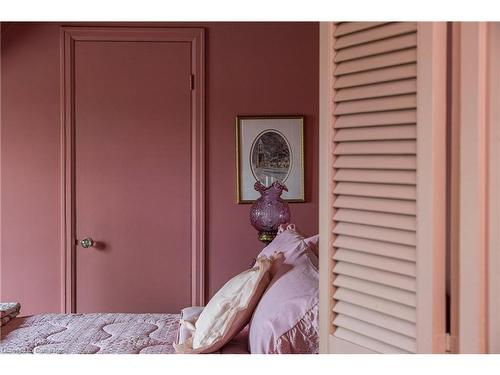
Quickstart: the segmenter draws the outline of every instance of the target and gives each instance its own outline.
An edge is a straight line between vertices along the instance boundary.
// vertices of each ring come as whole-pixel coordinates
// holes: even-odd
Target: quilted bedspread
[[[173,344],[177,338],[180,314],[136,314],[114,313],[97,313],[95,314],[45,314],[15,319],[5,326],[1,328],[0,353],[40,353],[83,354],[106,353],[119,354],[174,353]]]

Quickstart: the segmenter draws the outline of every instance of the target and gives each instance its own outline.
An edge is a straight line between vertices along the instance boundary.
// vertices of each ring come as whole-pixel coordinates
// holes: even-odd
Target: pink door
[[[190,44],[181,42],[120,41],[116,42],[83,41],[75,44],[74,104],[75,118],[75,210],[77,244],[76,249],[76,312],[175,312],[191,303],[190,213],[190,154],[191,63]],[[95,245],[86,248],[79,242],[90,237]]]

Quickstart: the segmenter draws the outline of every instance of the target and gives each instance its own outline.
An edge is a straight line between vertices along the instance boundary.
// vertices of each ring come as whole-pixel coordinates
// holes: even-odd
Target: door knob
[[[81,240],[80,241],[80,245],[84,248],[89,248],[93,246],[94,246],[94,240],[92,238],[88,237]]]

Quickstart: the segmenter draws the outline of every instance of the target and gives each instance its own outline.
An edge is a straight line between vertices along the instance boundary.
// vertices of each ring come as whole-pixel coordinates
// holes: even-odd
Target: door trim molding
[[[121,27],[61,27],[60,41],[61,55],[61,171],[61,286],[61,311],[67,313],[76,312],[76,279],[75,234],[74,153],[74,44],[79,41],[139,41],[186,42],[191,44],[191,71],[194,76],[194,86],[191,99],[191,244],[191,304],[196,305],[204,305],[206,292],[205,283],[205,144],[205,127],[204,123],[205,103],[205,84],[204,73],[205,67],[204,28],[167,28]]]
[[[320,312],[319,316],[320,336],[320,353],[329,353],[333,342],[335,346],[339,342],[333,335],[333,329],[332,322],[334,318],[332,297],[334,292],[333,281],[333,249],[332,245],[334,240],[332,218],[334,214],[333,203],[333,196],[334,184],[332,167],[334,162],[333,147],[334,132],[333,121],[334,102],[333,97],[333,81],[334,59],[333,38],[335,27],[334,22],[321,22],[320,27],[319,87],[320,92],[319,115],[320,119],[319,156],[320,160],[319,173],[319,236],[324,240],[319,243],[319,269],[320,279],[319,286]]]
[[[417,31],[417,201],[416,227],[417,239],[416,255],[417,277],[417,337],[417,353],[445,353],[446,313],[445,297],[446,241],[446,128],[446,112],[447,26],[445,22],[418,22]]]
[[[487,303],[488,307],[488,337],[487,348],[489,354],[500,354],[500,290],[498,286],[500,282],[500,232],[498,228],[500,228],[500,171],[498,167],[500,163],[500,150],[498,146],[500,142],[500,109],[498,105],[500,98],[500,22],[488,23],[488,43],[489,57],[487,62],[488,66],[488,78],[487,99],[489,128],[488,133],[489,142],[488,147],[488,203],[488,251],[487,255],[488,265]]]
[[[459,116],[458,123],[460,142],[459,146],[460,152],[458,163],[460,167],[459,206],[459,245],[458,254],[459,258],[458,281],[459,290],[458,305],[458,344],[459,354],[481,354],[487,352],[487,331],[486,327],[487,317],[487,222],[488,204],[487,197],[488,171],[488,118],[487,114],[488,62],[488,24],[484,22],[461,22],[459,28],[460,57],[459,66],[460,73],[457,93],[459,97]]]

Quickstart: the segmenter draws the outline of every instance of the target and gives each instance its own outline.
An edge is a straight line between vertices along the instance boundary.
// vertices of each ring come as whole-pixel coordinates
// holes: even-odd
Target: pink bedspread
[[[175,353],[172,344],[176,339],[179,325],[179,314],[132,314],[100,313],[98,314],[47,314],[15,319],[1,329],[0,353],[57,353],[72,354],[115,353]]]
[[[178,338],[180,314],[136,314],[114,313],[97,313],[95,314],[46,314],[16,318],[0,329],[0,353],[37,353],[80,354],[164,354],[174,353],[173,344]],[[244,331],[225,347],[221,350],[222,354],[248,353],[248,332]]]

